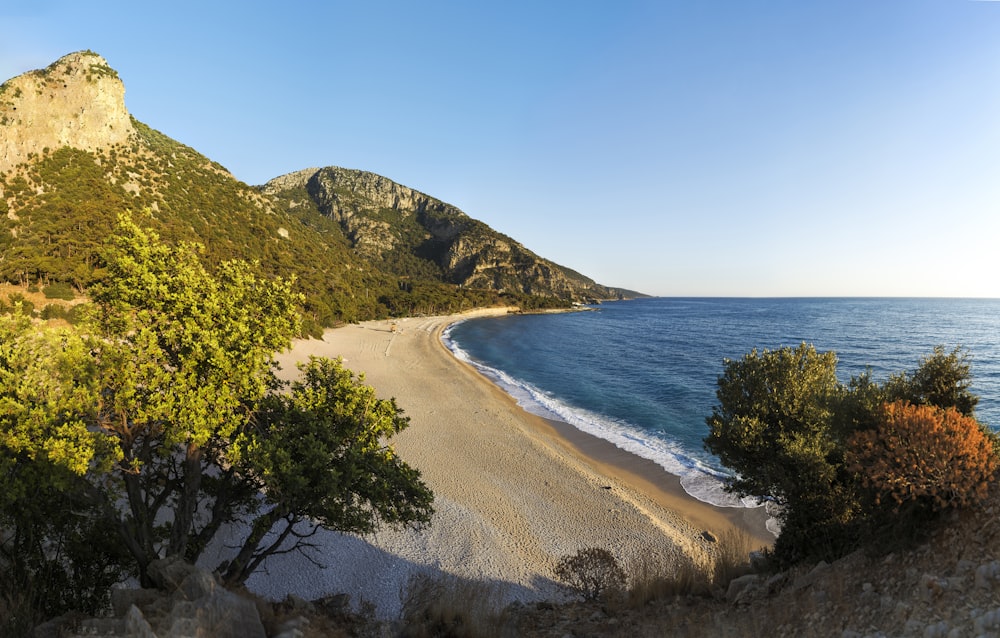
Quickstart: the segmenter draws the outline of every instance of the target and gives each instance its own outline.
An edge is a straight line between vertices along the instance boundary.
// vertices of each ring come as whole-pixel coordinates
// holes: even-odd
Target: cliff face
[[[65,56],[43,70],[30,72],[12,79],[0,86],[0,172],[6,171],[47,149],[55,150],[64,146],[90,151],[128,142],[135,132],[124,102],[125,88],[118,75],[101,56],[85,50]]]
[[[292,188],[304,188],[320,212],[339,224],[357,252],[368,259],[389,263],[394,253],[407,253],[425,261],[438,271],[443,281],[461,286],[557,297],[574,301],[617,298],[625,293],[602,286],[585,277],[538,256],[513,239],[495,231],[451,205],[373,173],[336,167],[301,171],[272,180],[264,188],[265,192],[276,194]]]

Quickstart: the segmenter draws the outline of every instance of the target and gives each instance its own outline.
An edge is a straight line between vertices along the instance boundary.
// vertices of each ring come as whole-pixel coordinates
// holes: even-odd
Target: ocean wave
[[[519,406],[531,414],[566,423],[586,433],[608,441],[621,449],[657,464],[667,472],[679,477],[682,486],[689,495],[708,504],[721,507],[751,508],[760,507],[761,503],[754,497],[740,498],[723,490],[727,475],[684,453],[680,447],[667,440],[653,436],[625,422],[566,404],[551,394],[471,357],[451,336],[452,324],[442,334],[442,342],[458,359],[473,366],[476,370],[515,399]]]

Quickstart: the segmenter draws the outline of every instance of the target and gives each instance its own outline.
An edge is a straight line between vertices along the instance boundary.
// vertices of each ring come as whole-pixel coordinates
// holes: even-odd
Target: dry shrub
[[[705,566],[688,559],[682,559],[678,561],[646,555],[630,565],[628,577],[629,587],[626,598],[627,604],[633,608],[640,608],[653,601],[670,599],[680,596],[703,596],[709,593],[711,584],[708,571]]]
[[[712,565],[712,583],[716,586],[727,586],[730,581],[751,571],[750,558],[752,543],[749,533],[743,528],[731,527],[720,536],[716,545]]]
[[[575,554],[562,557],[557,563],[554,570],[555,575],[563,584],[580,594],[587,601],[599,599],[610,594],[624,591],[626,580],[625,572],[612,554],[607,550],[600,548],[581,549]]]
[[[504,623],[501,607],[504,592],[497,585],[464,579],[444,574],[434,577],[424,574],[417,574],[409,579],[404,596],[401,618],[403,626],[401,635],[407,638],[489,638],[502,636]]]
[[[997,469],[997,460],[992,444],[976,421],[953,408],[944,409],[928,405],[913,405],[903,400],[883,405],[875,429],[856,432],[848,442],[847,467],[862,477],[862,485],[875,491],[877,504],[891,499],[897,512],[903,504],[922,503],[934,511],[973,504],[985,498],[990,481]]]

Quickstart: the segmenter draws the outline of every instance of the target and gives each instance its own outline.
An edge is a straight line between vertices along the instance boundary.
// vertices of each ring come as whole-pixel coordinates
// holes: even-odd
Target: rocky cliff
[[[12,79],[0,86],[0,172],[6,172],[48,149],[54,150],[64,146],[90,151],[128,142],[135,133],[124,99],[125,88],[118,75],[100,55],[87,51],[66,55],[43,70],[33,71]]]
[[[320,212],[338,223],[356,251],[365,258],[396,269],[396,274],[406,276],[408,261],[393,258],[402,252],[422,260],[445,282],[465,287],[557,297],[575,301],[614,299],[637,294],[600,285],[586,277],[538,256],[513,239],[470,217],[454,206],[370,172],[333,167],[296,172],[273,180],[262,188],[273,196],[295,189],[306,192]]]

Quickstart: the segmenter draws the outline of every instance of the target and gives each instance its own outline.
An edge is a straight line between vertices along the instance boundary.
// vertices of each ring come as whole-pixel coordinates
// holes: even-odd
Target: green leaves
[[[392,399],[384,400],[337,361],[316,358],[302,367],[303,376],[286,394],[274,375],[273,354],[288,345],[300,327],[296,308],[303,302],[292,280],[261,277],[255,264],[236,261],[220,263],[213,275],[201,264],[199,247],[192,244],[167,245],[123,215],[105,257],[107,277],[92,289],[94,304],[79,328],[54,330],[37,327],[24,314],[0,315],[0,474],[8,476],[7,498],[0,499],[0,519],[9,515],[44,539],[44,516],[19,517],[4,508],[22,507],[32,487],[9,476],[42,476],[47,489],[72,486],[80,503],[82,520],[118,534],[117,549],[126,548],[143,583],[150,562],[165,555],[181,555],[194,562],[223,524],[243,519],[250,531],[225,575],[241,582],[273,552],[289,550],[281,544],[287,537],[302,540],[294,526],[317,523],[341,531],[368,532],[383,524],[421,523],[430,520],[432,493],[386,443],[388,438],[405,428],[408,421]],[[261,546],[273,527],[279,540]],[[71,567],[83,554],[66,559]]]
[[[162,427],[168,444],[189,443],[201,447],[214,437],[227,437],[245,421],[248,408],[262,397],[268,386],[272,353],[288,346],[299,325],[295,309],[300,299],[292,291],[293,282],[264,280],[254,273],[251,265],[237,261],[221,264],[218,277],[211,276],[199,262],[197,246],[185,243],[173,248],[161,243],[155,234],[141,229],[124,216],[108,258],[108,278],[94,289],[93,297],[102,309],[96,326],[105,339],[101,358],[111,376],[107,385],[113,399],[113,411],[136,423],[146,423],[148,427]]]
[[[89,354],[90,342],[72,329],[35,329],[25,316],[17,314],[0,316],[0,448],[65,467],[80,476],[93,467],[104,467],[117,456],[107,436],[88,427],[93,421],[98,394],[94,381],[94,366]]]
[[[958,349],[948,354],[940,347],[912,373],[896,374],[880,385],[867,372],[842,385],[836,379],[836,356],[803,344],[794,349],[753,351],[739,360],[725,360],[717,391],[718,403],[707,421],[709,432],[704,445],[736,473],[727,486],[738,494],[768,497],[782,505],[782,532],[775,546],[776,556],[787,564],[804,558],[831,559],[854,547],[876,529],[899,529],[880,502],[889,493],[898,501],[904,498],[892,490],[909,473],[921,471],[920,493],[940,498],[916,502],[914,511],[970,502],[954,495],[960,492],[978,495],[996,466],[995,439],[985,436],[970,415],[978,399],[968,391],[970,370],[966,357]],[[960,434],[934,434],[938,422],[949,422],[941,414],[961,422]],[[907,416],[898,424],[887,418],[884,406],[895,400]],[[922,405],[915,416],[909,415],[910,403]],[[943,463],[947,449],[962,449]],[[971,470],[961,463],[959,457],[971,463]]]
[[[753,351],[737,361],[725,360],[723,374],[718,381],[717,397],[719,402],[707,420],[710,430],[705,442],[707,448],[738,473],[731,485],[743,495],[771,496],[783,502],[802,482],[802,473],[827,475],[824,460],[832,445],[827,435],[831,414],[826,402],[837,392],[836,357],[833,353],[817,353],[814,347],[803,344],[795,349]]]
[[[257,416],[258,427],[242,440],[236,462],[262,481],[267,499],[287,510],[316,518],[326,527],[346,532],[365,533],[372,531],[382,522],[393,524],[427,522],[432,514],[432,494],[419,478],[419,473],[404,463],[387,444],[387,439],[407,426],[408,420],[392,399],[377,399],[374,388],[365,384],[337,360],[313,358],[300,366],[302,378],[292,384],[290,394],[270,395]]]

